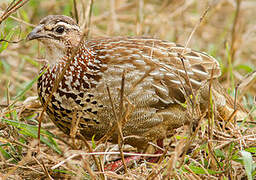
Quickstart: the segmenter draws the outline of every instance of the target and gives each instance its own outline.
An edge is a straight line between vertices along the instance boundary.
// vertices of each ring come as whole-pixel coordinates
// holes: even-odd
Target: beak
[[[27,36],[26,39],[28,41],[44,37],[43,33],[42,35],[41,32],[43,28],[43,26],[41,25],[36,26]]]

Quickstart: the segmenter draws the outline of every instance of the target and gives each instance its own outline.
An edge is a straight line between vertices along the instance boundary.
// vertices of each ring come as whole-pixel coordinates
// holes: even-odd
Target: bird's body
[[[40,24],[41,30],[33,30],[27,39],[39,39],[44,43],[52,55],[48,56],[51,65],[43,67],[41,71],[46,71],[40,78],[38,82],[38,91],[41,102],[45,104],[51,92],[56,79],[68,61],[72,62],[65,72],[56,92],[54,92],[47,106],[47,113],[53,122],[66,134],[70,134],[71,127],[78,121],[78,129],[83,136],[90,140],[94,135],[96,140],[102,138],[118,121],[122,121],[122,130],[126,143],[141,148],[145,146],[147,142],[166,137],[172,133],[174,129],[190,122],[191,118],[185,106],[187,97],[193,94],[197,96],[202,112],[207,109],[209,79],[215,79],[220,76],[220,68],[218,62],[213,58],[203,53],[179,46],[174,43],[157,39],[124,37],[107,38],[88,40],[80,42],[81,34],[77,26],[70,18],[63,16],[48,16],[42,20]],[[217,89],[213,89],[216,108],[220,110],[220,114],[226,113],[230,115],[232,111],[218,85],[212,85]],[[117,142],[117,131],[111,135],[110,141]],[[60,25],[65,27],[65,34],[59,29]],[[49,31],[48,36],[42,35]],[[123,87],[123,96],[120,92]],[[55,31],[55,35],[49,35]],[[55,45],[58,41],[62,43]],[[72,30],[76,33],[71,34]],[[60,40],[61,36],[64,40]]]

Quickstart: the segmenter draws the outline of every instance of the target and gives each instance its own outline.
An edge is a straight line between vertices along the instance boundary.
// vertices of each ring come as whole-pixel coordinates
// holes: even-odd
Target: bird
[[[218,81],[221,74],[221,69],[218,61],[213,57],[205,53],[164,40],[148,37],[98,37],[84,40],[82,30],[72,18],[64,15],[47,15],[39,23],[26,37],[28,41],[37,40],[43,44],[46,50],[45,57],[47,63],[41,68],[37,86],[39,98],[43,106],[46,105],[46,112],[55,125],[66,134],[71,135],[72,121],[77,119],[77,131],[85,138],[99,140],[109,133],[118,122],[122,122],[121,127],[124,143],[142,149],[146,147],[148,143],[171,136],[176,129],[186,124],[190,124],[193,120],[187,104],[193,104],[193,96],[196,101],[201,113],[207,112],[209,104],[209,88],[211,88],[213,103],[219,118],[227,120],[234,111],[234,101],[225,91]],[[55,91],[51,94],[55,81],[68,63],[69,63]],[[113,131],[107,141],[118,143],[118,131]]]

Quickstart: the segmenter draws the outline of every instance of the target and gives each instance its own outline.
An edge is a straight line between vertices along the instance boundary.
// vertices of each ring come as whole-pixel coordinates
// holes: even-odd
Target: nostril
[[[42,29],[42,25],[40,25],[36,27],[27,35],[26,40],[31,40],[36,39],[42,37],[42,35],[40,35],[40,33]]]

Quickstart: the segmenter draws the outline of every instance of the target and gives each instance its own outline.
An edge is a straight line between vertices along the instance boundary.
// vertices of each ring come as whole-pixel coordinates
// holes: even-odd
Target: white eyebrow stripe
[[[64,26],[69,29],[75,29],[79,31],[80,31],[80,30],[79,26],[75,25],[71,25],[67,23],[60,21],[62,22],[57,22],[56,25],[57,26],[61,25]]]

